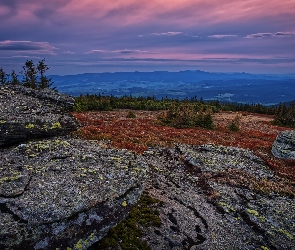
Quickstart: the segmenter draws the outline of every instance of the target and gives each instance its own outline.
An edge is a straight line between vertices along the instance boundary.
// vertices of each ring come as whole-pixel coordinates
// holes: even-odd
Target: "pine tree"
[[[15,85],[19,85],[20,83],[19,79],[18,81],[18,76],[13,69],[12,72],[10,76],[11,76],[11,82],[10,80],[11,84]]]
[[[23,81],[22,81],[24,86],[27,87],[35,89],[37,89],[38,85],[37,78],[37,73],[38,73],[32,60],[27,60],[25,64],[25,66],[23,66],[23,71],[21,72],[23,75]]]
[[[0,67],[0,84],[7,84],[8,83],[7,79],[7,75],[4,71],[2,67]]]
[[[37,66],[37,69],[40,75],[40,82],[38,82],[38,88],[40,89],[49,88],[51,87],[53,83],[51,78],[47,78],[45,75],[46,71],[50,68],[45,64],[45,59],[40,60]]]

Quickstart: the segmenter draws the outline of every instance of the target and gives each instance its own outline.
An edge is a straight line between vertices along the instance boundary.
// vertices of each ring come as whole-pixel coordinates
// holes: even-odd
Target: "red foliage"
[[[214,121],[216,125],[216,130],[209,130],[201,128],[178,129],[161,125],[157,118],[162,112],[142,111],[132,111],[136,114],[136,118],[125,118],[130,110],[76,113],[72,113],[78,120],[82,126],[79,132],[80,136],[85,139],[106,139],[110,140],[113,147],[124,148],[140,153],[144,152],[148,147],[161,146],[170,146],[176,143],[194,144],[198,145],[211,143],[213,144],[239,147],[252,150],[256,154],[265,160],[274,171],[281,176],[287,178],[292,181],[295,181],[295,161],[287,161],[273,157],[271,153],[271,147],[278,133],[286,128],[270,125],[273,117],[253,114],[241,117],[241,128],[239,132],[232,132],[227,129],[227,123],[237,114],[233,113],[219,113],[214,116]]]

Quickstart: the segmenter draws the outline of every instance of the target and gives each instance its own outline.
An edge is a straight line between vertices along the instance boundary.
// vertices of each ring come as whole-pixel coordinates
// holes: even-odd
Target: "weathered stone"
[[[16,144],[32,138],[41,138],[62,135],[77,129],[78,124],[74,117],[69,112],[74,102],[73,98],[50,89],[36,90],[16,85],[5,85],[0,87],[0,147]]]
[[[284,131],[280,132],[272,146],[272,152],[275,157],[287,159],[295,159],[295,131],[293,130],[286,130],[288,131]]]
[[[146,190],[150,196],[161,201],[161,206],[157,207],[162,224],[159,228],[150,226],[145,228],[142,240],[146,241],[151,249],[277,249],[295,249],[295,208],[294,197],[295,189],[274,175],[265,162],[248,150],[236,148],[211,145],[195,146],[179,145],[174,148],[154,149],[147,151],[144,156],[150,168],[150,178],[146,185]]]
[[[0,149],[0,222],[1,226],[0,235],[0,249],[68,249],[86,249],[105,235],[109,229],[126,216],[133,205],[137,202],[140,197],[147,174],[147,164],[140,157],[126,150],[109,149],[94,141],[90,142],[74,139],[66,139],[61,137],[48,140],[32,141],[13,147]]]

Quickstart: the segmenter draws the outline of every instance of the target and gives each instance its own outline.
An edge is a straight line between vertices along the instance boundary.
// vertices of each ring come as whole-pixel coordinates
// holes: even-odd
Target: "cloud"
[[[182,32],[166,32],[162,33],[153,33],[150,35],[163,36],[171,36],[180,35],[184,33]]]
[[[152,53],[147,51],[139,50],[123,49],[125,50],[92,50],[88,52],[84,53],[85,54],[99,53],[110,54],[154,54]]]
[[[274,35],[271,33],[257,33],[255,34],[250,34],[245,37],[246,38],[251,38],[249,39],[254,38],[260,38],[271,37]]]
[[[152,33],[145,35],[139,35],[138,37],[153,36],[171,36],[184,35],[184,33],[182,32],[164,32],[160,33]]]
[[[220,34],[216,35],[211,35],[207,37],[220,39],[222,38],[233,37],[237,37],[237,35],[231,35]]]
[[[75,52],[69,51],[64,51],[63,54],[67,54],[72,55],[70,54],[75,54]]]
[[[8,40],[0,42],[0,50],[13,51],[31,52],[46,53],[51,54],[55,53],[52,51],[56,50],[56,48],[48,43],[49,42],[42,42],[22,41],[15,41]]]
[[[276,33],[272,36],[279,37],[287,37],[294,36],[295,34],[295,33],[289,32],[278,32]]]
[[[295,33],[289,32],[278,32],[274,33],[262,33],[250,34],[245,37],[246,38],[261,38],[278,37],[287,37],[294,36],[295,34]]]

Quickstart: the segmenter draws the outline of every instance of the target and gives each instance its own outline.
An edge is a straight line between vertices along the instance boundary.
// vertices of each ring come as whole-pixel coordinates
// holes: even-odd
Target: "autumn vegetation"
[[[76,97],[73,114],[80,122],[82,126],[76,134],[82,138],[90,140],[94,139],[105,140],[107,146],[130,149],[140,154],[150,147],[172,146],[176,143],[182,143],[199,145],[209,143],[230,146],[234,146],[249,149],[262,158],[279,174],[295,182],[295,161],[275,159],[271,153],[271,146],[280,131],[295,128],[295,102],[280,104],[276,106],[264,106],[260,104],[221,103],[217,101],[204,102],[204,100],[195,98],[181,100],[165,98],[124,96],[120,97],[99,95],[94,94]],[[7,75],[0,66],[0,85],[17,84],[36,89],[50,88],[53,83],[45,74],[49,68],[43,59],[36,64],[31,60],[27,60],[21,72],[22,79],[13,71]]]
[[[278,159],[271,154],[271,147],[279,132],[290,128],[280,125],[279,127],[275,122],[280,116],[278,107],[261,107],[256,105],[240,106],[234,106],[233,104],[205,103],[201,100],[172,100],[166,99],[158,100],[150,98],[91,96],[81,96],[76,99],[75,110],[72,114],[78,119],[82,126],[77,133],[82,138],[91,140],[93,139],[104,140],[107,146],[129,149],[138,153],[142,153],[150,147],[155,147],[172,146],[177,143],[181,143],[199,145],[210,143],[220,145],[239,147],[252,150],[257,155],[266,161],[272,169],[276,171],[278,175],[285,177],[295,183],[295,161]],[[86,111],[85,107],[91,104],[90,100],[95,100],[92,111]],[[292,114],[293,104],[286,109]],[[78,112],[77,108],[83,107],[83,112]],[[258,113],[250,112],[256,110],[262,111]],[[125,104],[123,100],[127,100]],[[107,107],[106,111],[103,107]]]

